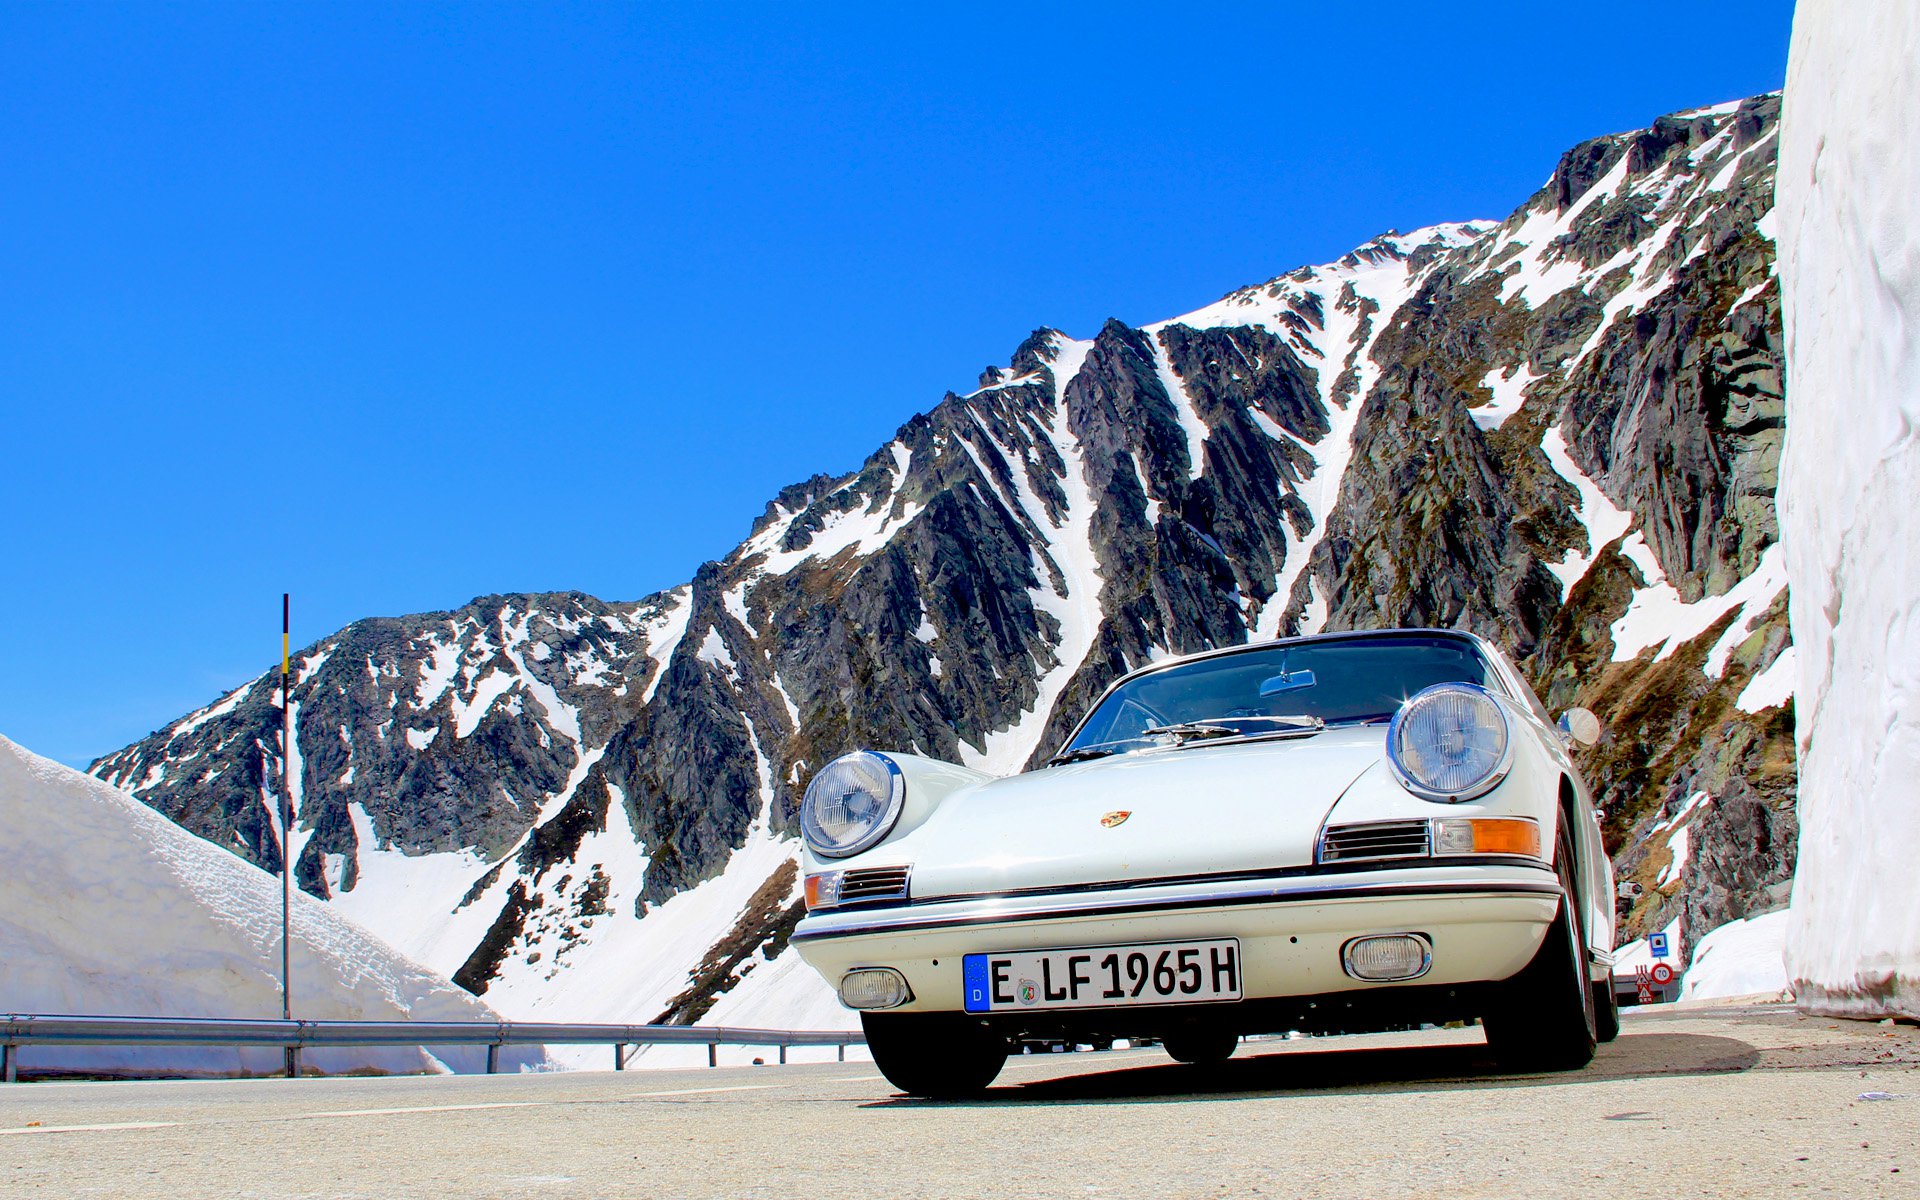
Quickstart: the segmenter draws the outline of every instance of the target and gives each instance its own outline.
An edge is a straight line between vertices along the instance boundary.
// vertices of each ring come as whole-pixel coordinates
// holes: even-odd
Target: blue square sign
[[[1667,935],[1663,932],[1650,934],[1648,940],[1649,950],[1652,956],[1658,959],[1663,959],[1669,956],[1669,945]]]

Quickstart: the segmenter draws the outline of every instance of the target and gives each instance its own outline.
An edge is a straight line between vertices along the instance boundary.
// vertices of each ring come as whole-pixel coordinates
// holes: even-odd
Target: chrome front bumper
[[[1339,949],[1352,937],[1368,934],[1418,932],[1433,944],[1433,965],[1419,985],[1481,982],[1509,978],[1533,958],[1560,904],[1561,888],[1553,870],[1521,864],[1421,866],[1346,872],[1298,872],[923,900],[906,904],[816,912],[802,920],[791,940],[801,955],[834,987],[847,970],[865,966],[888,966],[906,975],[914,996],[905,1011],[954,1011],[962,1008],[962,960],[965,954],[1227,937],[1240,938],[1248,1000],[1407,985],[1357,981],[1342,970]]]

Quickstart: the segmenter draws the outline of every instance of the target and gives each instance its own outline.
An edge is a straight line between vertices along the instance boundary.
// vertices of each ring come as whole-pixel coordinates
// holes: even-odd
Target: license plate
[[[1078,1008],[1202,1002],[1241,999],[1241,966],[1237,938],[1202,941],[965,955],[963,959],[964,1007],[969,1013],[1044,1008]]]

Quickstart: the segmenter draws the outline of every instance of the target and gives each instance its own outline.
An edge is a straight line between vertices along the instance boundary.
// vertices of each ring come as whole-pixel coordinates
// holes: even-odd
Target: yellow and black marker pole
[[[283,1020],[291,1020],[290,981],[291,959],[290,933],[291,871],[293,800],[293,768],[290,681],[290,593],[283,593],[282,735],[281,846],[283,895],[282,918],[282,978]],[[290,1046],[285,1049],[285,1070],[290,1078],[298,1075],[297,1047]]]

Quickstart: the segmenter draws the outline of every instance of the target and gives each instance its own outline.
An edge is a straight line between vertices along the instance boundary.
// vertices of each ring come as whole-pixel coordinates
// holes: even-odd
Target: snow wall
[[[280,1017],[280,879],[183,830],[125,793],[0,738],[0,1013],[248,1018]],[[295,893],[292,915],[294,1015],[310,1019],[499,1020],[490,1008],[309,897]],[[21,1071],[125,1076],[274,1074],[284,1067],[279,1048],[29,1046],[18,1052]],[[485,1070],[483,1047],[344,1047],[304,1050],[301,1063],[310,1070],[369,1073]],[[545,1061],[539,1047],[506,1047],[500,1052],[503,1071],[533,1067]]]
[[[1786,949],[1788,973],[1803,1008],[1842,1016],[1920,1015],[1920,516],[1920,181],[1920,6],[1909,0],[1801,0],[1795,12],[1783,109],[1776,198],[1788,368],[1787,425],[1780,491],[1799,677],[1796,698],[1801,838]]]

